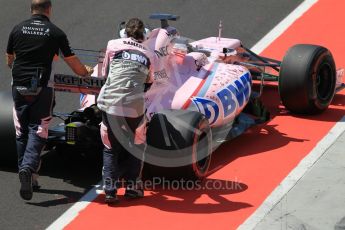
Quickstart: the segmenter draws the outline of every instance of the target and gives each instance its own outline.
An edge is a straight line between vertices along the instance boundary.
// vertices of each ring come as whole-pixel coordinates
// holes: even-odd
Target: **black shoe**
[[[19,171],[19,178],[21,185],[20,192],[20,196],[25,200],[31,200],[33,195],[32,180],[32,174],[30,170],[31,169],[24,168]]]
[[[144,193],[143,189],[131,189],[127,188],[125,191],[124,197],[128,199],[135,199],[142,198],[144,197]]]
[[[110,204],[114,204],[119,203],[119,200],[116,194],[115,195],[107,194],[105,196],[105,203]]]

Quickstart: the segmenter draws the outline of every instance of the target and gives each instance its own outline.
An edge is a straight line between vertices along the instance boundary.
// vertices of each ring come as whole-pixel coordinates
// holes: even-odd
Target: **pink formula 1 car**
[[[242,45],[241,40],[221,37],[221,30],[218,37],[211,37],[196,41],[181,37],[176,29],[168,25],[168,20],[177,20],[178,16],[166,14],[153,14],[151,18],[161,20],[161,28],[153,29],[145,43],[157,56],[157,61],[153,64],[154,82],[146,93],[146,115],[148,120],[146,133],[148,145],[145,158],[147,172],[171,177],[202,178],[207,175],[213,151],[222,143],[239,135],[253,125],[269,121],[269,113],[260,101],[265,81],[277,81],[282,104],[292,113],[305,114],[319,113],[327,109],[335,93],[345,87],[342,81],[343,70],[336,70],[332,55],[326,48],[315,45],[296,45],[289,49],[282,62],[257,55]],[[55,90],[85,93],[81,98],[81,110],[74,111],[65,118],[65,125],[52,128],[50,132],[50,146],[72,145],[77,148],[101,143],[99,136],[99,124],[101,120],[95,102],[95,96],[105,81],[98,64],[95,68],[94,77],[82,79],[74,76],[55,74]],[[252,80],[259,80],[260,90],[256,93],[252,88]]]

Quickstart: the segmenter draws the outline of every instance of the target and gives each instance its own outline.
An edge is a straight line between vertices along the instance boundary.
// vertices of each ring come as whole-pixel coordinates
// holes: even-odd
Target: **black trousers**
[[[18,166],[19,170],[23,168],[28,168],[33,172],[37,172],[39,168],[41,153],[47,141],[49,124],[52,118],[52,112],[54,101],[54,89],[47,87],[43,87],[40,93],[35,96],[23,96],[13,86],[12,91],[14,106],[13,116],[16,132],[16,141],[18,160]]]

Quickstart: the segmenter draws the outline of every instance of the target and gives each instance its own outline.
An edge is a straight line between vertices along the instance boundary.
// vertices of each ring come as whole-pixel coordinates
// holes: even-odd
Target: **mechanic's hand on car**
[[[95,70],[91,67],[87,65],[85,65],[85,67],[88,73],[87,76],[91,76],[91,75],[94,71]]]

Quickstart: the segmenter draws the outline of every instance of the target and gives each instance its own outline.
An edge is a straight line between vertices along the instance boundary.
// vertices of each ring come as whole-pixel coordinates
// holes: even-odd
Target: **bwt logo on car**
[[[148,65],[148,61],[146,57],[142,55],[134,53],[131,53],[124,51],[122,53],[122,59],[127,60],[137,61],[138,62],[145,65]]]
[[[224,118],[225,118],[237,112],[239,108],[242,108],[249,100],[251,89],[251,78],[249,72],[240,77],[240,79],[236,80],[227,86],[216,93],[216,95],[221,103],[221,108],[215,101],[200,97],[193,97],[192,100],[197,107],[200,113],[204,114],[211,124],[215,123],[219,117],[221,109],[224,113]]]

